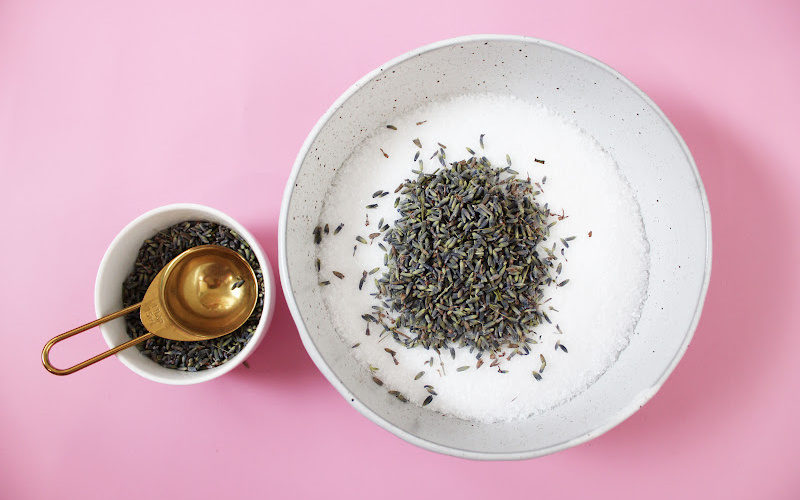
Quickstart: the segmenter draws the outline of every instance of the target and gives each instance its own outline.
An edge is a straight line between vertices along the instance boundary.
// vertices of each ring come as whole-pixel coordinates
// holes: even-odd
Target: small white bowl
[[[167,227],[188,220],[214,222],[228,227],[238,233],[249,245],[256,256],[263,273],[264,301],[262,315],[252,338],[239,353],[220,366],[195,372],[184,371],[162,367],[135,348],[129,348],[115,355],[130,369],[143,377],[156,382],[175,385],[188,385],[207,381],[225,374],[243,362],[259,345],[271,320],[275,301],[273,276],[269,261],[255,238],[235,220],[221,211],[198,204],[171,204],[154,209],[140,216],[124,227],[111,243],[100,264],[95,285],[95,309],[99,318],[122,308],[122,284],[132,269],[140,247],[144,241]],[[120,318],[99,326],[108,347],[114,347],[130,339],[124,319]]]

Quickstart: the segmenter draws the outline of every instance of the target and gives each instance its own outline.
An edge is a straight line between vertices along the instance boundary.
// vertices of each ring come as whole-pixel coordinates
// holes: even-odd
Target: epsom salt
[[[608,369],[628,343],[639,317],[648,285],[648,248],[635,195],[612,159],[591,136],[545,108],[510,97],[491,95],[466,95],[434,103],[393,119],[360,145],[342,167],[327,194],[319,225],[329,224],[329,234],[323,234],[318,249],[320,282],[330,282],[321,289],[334,327],[368,374],[399,398],[455,417],[483,421],[499,421],[523,418],[554,407],[582,392]],[[473,150],[478,157],[485,156],[495,165],[506,166],[506,153],[521,178],[540,183],[543,192],[535,197],[539,203],[549,203],[550,211],[567,215],[552,228],[550,243],[575,235],[560,262],[564,264],[559,280],[570,279],[566,287],[546,286],[544,300],[552,299],[542,307],[552,322],[535,327],[530,354],[504,360],[499,367],[491,367],[488,352],[481,367],[476,369],[476,353],[464,348],[436,352],[419,347],[408,350],[388,336],[380,337],[382,327],[361,318],[376,304],[374,280],[383,272],[369,274],[358,289],[363,273],[384,266],[383,237],[368,238],[381,230],[378,223],[391,225],[398,215],[394,205],[396,187],[407,178],[415,178],[411,170],[420,167],[413,159],[418,153],[428,174],[441,166],[439,159],[430,157],[445,145],[447,163],[469,158]]]

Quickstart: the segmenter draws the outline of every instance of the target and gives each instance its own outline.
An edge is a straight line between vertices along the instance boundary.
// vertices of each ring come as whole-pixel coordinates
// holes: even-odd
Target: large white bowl
[[[515,36],[480,35],[447,40],[415,50],[371,72],[345,92],[315,125],[299,153],[284,195],[279,232],[280,272],[285,295],[304,344],[319,369],[346,399],[369,419],[403,439],[430,450],[467,458],[490,459],[518,459],[534,457],[568,448],[598,436],[626,419],[655,394],[686,351],[699,319],[709,279],[711,263],[711,234],[708,204],[696,166],[683,140],[661,111],[645,94],[613,69],[588,56],[547,41]],[[526,420],[502,423],[478,423],[445,416],[410,404],[403,404],[373,384],[334,331],[323,304],[312,262],[315,250],[311,235],[317,222],[325,193],[340,165],[369,132],[390,121],[397,111],[451,95],[486,91],[510,95],[536,102],[573,119],[613,155],[638,198],[651,253],[650,284],[642,315],[630,344],[607,372],[588,389],[565,404]]]
[[[95,307],[98,318],[122,309],[122,283],[131,271],[142,243],[163,229],[187,220],[212,222],[226,226],[239,234],[250,246],[262,270],[264,290],[264,301],[261,318],[252,337],[240,352],[219,366],[194,372],[165,368],[141,353],[136,347],[126,349],[116,354],[117,358],[134,372],[150,380],[166,384],[179,385],[189,385],[207,381],[225,374],[240,364],[258,347],[271,320],[274,308],[275,294],[274,280],[269,261],[257,241],[246,229],[230,216],[214,208],[197,204],[180,203],[163,206],[149,211],[134,220],[124,227],[111,243],[100,264],[95,285]],[[108,347],[114,347],[130,340],[124,319],[120,318],[99,326]]]

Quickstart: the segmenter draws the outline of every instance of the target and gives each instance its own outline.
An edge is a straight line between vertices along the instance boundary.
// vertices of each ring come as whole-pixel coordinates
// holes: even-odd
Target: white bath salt
[[[331,282],[321,290],[335,330],[348,346],[360,344],[349,351],[363,364],[366,375],[378,377],[383,383],[381,390],[397,391],[419,406],[428,397],[427,384],[437,393],[425,408],[469,420],[504,421],[525,418],[566,402],[597,380],[615,361],[627,344],[638,320],[648,285],[648,247],[635,195],[613,160],[590,135],[542,106],[500,95],[466,95],[433,103],[392,119],[388,129],[384,124],[362,143],[342,166],[328,192],[319,222],[330,224],[331,234],[324,235],[317,251],[322,264],[318,280]],[[382,327],[370,322],[370,336],[364,334],[368,323],[361,317],[379,302],[368,294],[376,292],[374,281],[382,271],[368,276],[361,292],[357,288],[363,272],[384,266],[381,235],[371,240],[368,235],[379,231],[379,220],[391,225],[397,216],[394,189],[419,166],[413,159],[418,151],[426,173],[442,167],[437,158],[429,159],[441,146],[445,144],[448,163],[470,158],[467,148],[503,168],[508,154],[520,178],[540,183],[543,190],[536,200],[567,216],[552,228],[550,243],[574,235],[565,253],[560,280],[569,279],[568,285],[545,287],[545,299],[552,299],[542,308],[553,322],[536,326],[529,356],[518,355],[500,365],[507,374],[490,365],[489,352],[483,354],[484,364],[476,370],[476,353],[455,346],[455,360],[447,349],[438,354],[422,347],[408,349],[388,336],[378,341]],[[532,373],[541,369],[541,353],[548,363],[537,381]],[[345,226],[335,237],[332,230],[342,222]],[[377,190],[389,191],[389,195],[373,197]],[[367,245],[356,241],[357,235],[366,239]],[[333,271],[344,274],[344,280],[335,277]],[[484,134],[482,149],[479,135]]]

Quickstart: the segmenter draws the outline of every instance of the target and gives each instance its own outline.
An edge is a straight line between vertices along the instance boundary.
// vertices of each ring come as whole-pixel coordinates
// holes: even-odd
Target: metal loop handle
[[[49,354],[52,347],[57,343],[94,327],[125,315],[136,310],[141,306],[141,302],[116,312],[54,337],[45,344],[42,353],[42,362],[45,368],[51,373],[58,375],[68,375],[84,368],[118,352],[140,343],[154,336],[154,333],[148,333],[124,343],[120,345],[66,369],[60,369],[56,368],[50,363]]]

